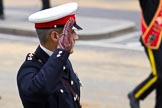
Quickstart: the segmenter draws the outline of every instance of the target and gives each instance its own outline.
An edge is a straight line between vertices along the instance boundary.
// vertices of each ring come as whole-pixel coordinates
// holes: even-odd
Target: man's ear
[[[56,31],[52,31],[50,36],[52,41],[56,42],[57,40],[58,42],[59,36],[59,35]]]

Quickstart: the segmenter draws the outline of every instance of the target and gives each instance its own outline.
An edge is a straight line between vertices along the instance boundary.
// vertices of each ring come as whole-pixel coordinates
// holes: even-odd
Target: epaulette
[[[37,60],[36,55],[33,53],[28,53],[26,57],[26,61],[33,61]]]
[[[32,53],[28,53],[26,57],[26,61],[36,61],[44,64],[42,60],[37,57],[36,54]]]

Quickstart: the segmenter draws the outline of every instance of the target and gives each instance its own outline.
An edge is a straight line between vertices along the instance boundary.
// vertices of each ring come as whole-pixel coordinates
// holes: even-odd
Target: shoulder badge
[[[26,61],[31,61],[35,59],[35,54],[33,53],[28,53],[26,57]]]
[[[32,53],[28,53],[26,57],[26,61],[37,61],[41,63],[42,63],[44,62],[35,55],[37,54]]]
[[[33,60],[34,53],[33,55],[33,53],[29,53],[26,58],[26,60],[30,61]]]

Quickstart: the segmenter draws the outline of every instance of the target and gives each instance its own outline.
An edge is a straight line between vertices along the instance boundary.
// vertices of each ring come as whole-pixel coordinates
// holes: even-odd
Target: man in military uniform
[[[139,105],[140,100],[144,100],[155,88],[156,92],[156,103],[155,108],[162,108],[162,101],[161,103],[162,97],[162,45],[161,41],[162,33],[162,0],[139,0],[142,12],[141,25],[142,23],[142,33],[141,42],[144,47],[146,53],[149,59],[151,65],[152,71],[148,78],[146,79],[140,84],[132,91],[128,94],[129,99],[131,108],[140,108],[140,103]]]
[[[68,59],[73,50],[74,45],[76,40],[78,39],[78,35],[76,33],[73,28],[78,29],[83,29],[76,24],[76,16],[74,12],[76,11],[78,6],[77,3],[68,3],[63,5],[62,5],[32,14],[29,18],[29,21],[34,22],[35,26],[40,42],[40,44],[34,53],[29,53],[27,56],[25,61],[20,68],[17,75],[17,83],[20,97],[24,108],[81,108],[80,101],[80,82],[73,70],[70,60]]]

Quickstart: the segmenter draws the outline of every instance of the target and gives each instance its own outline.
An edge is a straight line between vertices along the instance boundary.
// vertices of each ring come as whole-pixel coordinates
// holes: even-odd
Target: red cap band
[[[71,14],[73,15],[69,15],[60,19],[48,22],[40,23],[35,23],[35,28],[53,28],[54,26],[61,25],[65,25],[67,21],[68,21],[70,17],[74,19],[75,23],[76,21],[76,19],[75,14]]]

